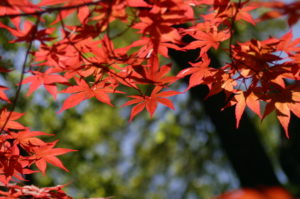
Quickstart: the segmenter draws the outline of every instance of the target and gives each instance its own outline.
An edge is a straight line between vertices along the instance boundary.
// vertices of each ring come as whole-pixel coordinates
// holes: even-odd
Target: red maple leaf
[[[189,35],[196,39],[196,40],[191,42],[183,48],[186,49],[192,49],[201,48],[201,52],[199,56],[200,57],[206,53],[207,53],[210,48],[212,48],[216,49],[219,47],[220,43],[230,38],[230,32],[228,29],[220,30],[219,29],[217,24],[214,24],[218,22],[216,21],[208,21],[204,23],[202,23],[196,24],[196,25],[188,29],[183,31],[184,33]]]
[[[122,107],[131,105],[133,104],[137,104],[132,108],[130,117],[130,121],[139,113],[146,108],[150,115],[150,117],[152,117],[157,107],[158,103],[160,103],[172,109],[175,109],[173,104],[172,101],[164,97],[168,97],[176,95],[181,93],[182,92],[172,91],[164,91],[160,92],[162,88],[163,87],[157,86],[152,90],[152,91],[150,96],[141,95],[137,95],[129,96],[127,96],[135,99],[131,100],[130,100],[123,104]]]
[[[48,28],[40,30],[36,30],[36,28],[33,23],[29,21],[25,21],[24,24],[21,24],[21,20],[20,19],[14,20],[12,20],[13,23],[16,27],[16,29],[10,27],[0,22],[0,28],[3,28],[7,30],[18,39],[14,40],[9,41],[12,43],[24,41],[29,42],[31,42],[32,39],[30,35],[34,32],[36,31],[34,39],[42,42],[46,41],[50,41],[54,39],[48,35],[52,34],[55,29],[53,28]]]
[[[24,158],[25,157],[20,155],[20,151],[17,145],[7,141],[1,143],[0,150],[0,166],[1,164],[0,171],[0,182],[2,182],[6,184],[11,180],[16,180],[11,178],[13,177],[19,180],[25,180],[21,174],[28,174],[33,173],[35,172],[25,167],[29,166],[29,162]]]
[[[50,136],[54,134],[49,134],[39,131],[30,131],[29,128],[25,130],[17,133],[11,132],[10,133],[10,137],[13,139],[15,139],[14,144],[18,144],[27,151],[30,152],[34,147],[38,147],[45,144],[45,142],[38,138],[35,137],[38,136]]]
[[[204,79],[207,77],[214,76],[214,75],[217,71],[218,70],[210,67],[209,68],[210,60],[206,53],[202,56],[202,60],[198,62],[193,64],[191,62],[192,67],[187,67],[189,68],[184,69],[177,74],[177,77],[182,78],[188,75],[191,75],[189,81],[189,85],[187,89],[188,89],[206,82],[205,81]]]
[[[58,140],[55,141],[50,143],[46,143],[46,144],[34,149],[34,154],[28,158],[31,160],[34,160],[34,162],[40,171],[41,171],[44,175],[47,167],[47,163],[49,163],[66,171],[68,171],[68,170],[63,164],[56,156],[71,152],[76,151],[76,150],[69,149],[63,148],[54,148],[54,147],[58,141]]]
[[[98,100],[109,105],[113,106],[111,103],[109,95],[106,93],[123,93],[109,87],[104,83],[106,82],[101,82],[97,84],[94,84],[91,88],[84,80],[80,78],[75,78],[77,84],[78,85],[69,87],[61,92],[64,93],[74,93],[66,99],[60,111],[58,112],[61,112],[65,110],[73,107],[83,101],[91,98],[94,97]]]
[[[13,120],[16,120],[23,116],[24,115],[23,113],[13,112],[10,115],[10,111],[9,113],[6,108],[5,108],[1,110],[0,117],[0,128],[3,128],[3,124],[4,126],[5,122],[6,124],[3,130],[14,129],[20,130],[26,128],[23,125]],[[7,119],[8,117],[9,117],[8,121]],[[6,121],[6,119],[7,121],[7,124]]]
[[[22,85],[23,84],[31,83],[28,91],[27,96],[31,95],[32,93],[42,85],[44,85],[44,86],[46,89],[54,98],[55,100],[57,93],[57,88],[56,83],[66,84],[68,81],[67,79],[59,75],[55,74],[51,74],[52,69],[48,69],[47,71],[43,73],[38,71],[30,71],[35,75],[26,78],[22,81]]]
[[[28,0],[1,0],[0,3],[0,16],[2,16],[12,14],[19,14],[23,13],[20,11],[27,12],[34,12],[39,10],[41,9],[37,6],[33,4]]]
[[[0,99],[9,103],[11,103],[7,96],[3,91],[9,89],[7,87],[3,86],[0,85]]]
[[[298,85],[292,85],[288,86],[285,88],[280,87],[280,86],[275,84],[271,84],[270,89],[265,95],[267,103],[264,114],[264,117],[270,113],[275,109],[277,117],[284,130],[287,138],[289,138],[289,134],[288,127],[291,115],[290,112],[291,111],[298,117],[300,118],[300,112],[299,108],[300,104],[300,92],[299,87],[296,86]],[[280,95],[277,94],[280,93]]]
[[[127,0],[127,5],[131,7],[151,7],[151,5],[150,5],[143,0]]]
[[[77,8],[71,9],[66,9],[61,11],[60,13],[60,17],[57,17],[55,21],[51,24],[54,24],[58,22],[62,19],[64,19],[71,14],[78,10],[78,15],[77,15],[80,21],[81,22],[83,23],[85,19],[89,14],[89,8],[86,6],[82,6]],[[43,0],[37,5],[42,6],[49,6],[59,4],[63,4],[63,6],[68,7],[74,6],[85,3],[90,3],[94,1],[92,0],[80,0],[82,1],[74,0]]]

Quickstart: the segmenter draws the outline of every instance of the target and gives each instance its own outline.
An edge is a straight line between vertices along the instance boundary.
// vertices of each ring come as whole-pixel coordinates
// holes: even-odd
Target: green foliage
[[[184,100],[179,104],[181,112],[175,115],[162,109],[156,118],[150,120],[142,117],[129,124],[126,120],[122,118],[116,109],[97,103],[90,103],[76,109],[67,111],[60,115],[60,120],[55,120],[55,110],[46,108],[35,104],[28,105],[31,111],[27,113],[26,122],[36,128],[43,129],[47,132],[56,133],[55,139],[60,139],[58,147],[70,148],[80,150],[75,153],[61,157],[66,167],[70,169],[72,173],[66,173],[50,166],[47,176],[37,175],[33,179],[41,186],[47,186],[70,183],[65,190],[76,198],[88,197],[111,196],[124,199],[135,198],[156,199],[171,198],[188,198],[192,195],[207,198],[225,191],[229,188],[237,185],[233,174],[215,136],[210,123],[202,112],[202,108],[195,104],[193,110],[187,109],[189,102]]]

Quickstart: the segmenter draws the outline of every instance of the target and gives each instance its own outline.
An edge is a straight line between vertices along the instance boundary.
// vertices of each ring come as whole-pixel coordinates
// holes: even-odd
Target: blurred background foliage
[[[220,143],[214,125],[203,109],[203,104],[193,98],[187,93],[172,98],[175,103],[176,111],[170,111],[163,107],[159,107],[154,118],[149,118],[148,114],[141,114],[132,123],[128,122],[130,107],[120,109],[107,106],[95,100],[88,101],[75,108],[66,111],[61,114],[56,114],[66,96],[60,96],[56,102],[41,88],[30,97],[25,97],[28,86],[24,86],[23,93],[18,102],[16,111],[27,112],[21,122],[35,130],[39,130],[56,135],[44,139],[53,140],[60,139],[58,147],[77,149],[78,151],[60,157],[71,173],[67,173],[50,165],[46,176],[39,174],[29,176],[30,182],[39,186],[53,186],[59,184],[68,184],[65,190],[75,198],[111,196],[122,199],[163,199],[167,198],[178,199],[188,199],[209,198],[234,188],[238,188],[240,183]],[[263,123],[249,112],[248,114],[259,130],[257,131],[264,148],[271,160],[280,181],[284,184],[289,184],[288,179],[280,167],[278,153],[282,138],[278,123],[273,115],[265,119]],[[274,22],[266,22],[255,27],[245,24],[238,24],[236,39],[246,40],[250,37],[265,38],[272,32],[281,31],[287,27],[281,20]],[[2,29],[0,35],[1,46],[0,51],[2,55],[1,64],[7,68],[18,68],[20,64],[15,58],[17,54],[19,61],[23,51],[22,45],[9,44],[10,35]],[[134,41],[136,32],[129,30],[114,39],[116,47],[125,46]],[[14,88],[20,74],[16,71],[11,73],[6,77],[1,76],[1,84]],[[125,30],[126,26],[120,22],[114,22],[109,29],[112,37]],[[222,52],[213,52],[215,57],[224,62],[228,59]],[[184,90],[185,82],[179,82],[174,89]],[[115,97],[114,102],[118,106],[124,103],[124,99]],[[75,17],[71,15],[66,23],[77,23]],[[47,16],[45,24],[52,20],[54,16]]]
[[[191,102],[187,95],[181,99],[173,99],[177,105],[177,112],[172,112],[161,106],[155,118],[151,119],[145,114],[130,123],[127,121],[129,109],[120,111],[92,100],[84,107],[64,112],[58,119],[54,109],[46,108],[33,103],[26,105],[29,110],[26,115],[26,123],[30,124],[34,129],[43,129],[50,133],[56,133],[55,139],[61,140],[58,146],[80,150],[61,157],[66,166],[72,171],[68,173],[50,166],[46,176],[38,175],[34,176],[34,181],[41,186],[47,186],[59,184],[72,183],[65,188],[70,194],[77,198],[87,197],[112,196],[116,198],[176,198],[208,198],[213,195],[221,193],[233,187],[237,187],[238,183],[221,148],[217,138],[214,134],[214,129],[209,120],[203,113],[199,104]],[[54,107],[52,103],[47,107]]]

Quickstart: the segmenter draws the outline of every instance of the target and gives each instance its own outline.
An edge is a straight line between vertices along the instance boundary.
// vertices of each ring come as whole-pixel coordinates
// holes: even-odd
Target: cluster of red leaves
[[[26,180],[23,175],[39,172],[36,170],[32,170],[32,165],[36,165],[40,172],[45,174],[48,163],[68,171],[56,156],[70,152],[75,150],[60,148],[54,148],[57,142],[58,141],[47,143],[36,137],[37,136],[51,135],[38,131],[30,131],[30,129],[15,121],[24,115],[16,112],[9,112],[5,109],[2,109],[0,115],[0,125],[3,129],[0,136],[0,180],[1,184],[8,188],[8,192],[1,191],[0,194],[1,198],[19,198],[19,196],[26,196],[32,193],[32,196],[40,196],[36,198],[56,198],[53,196],[64,196],[63,192],[61,191],[59,187],[39,190],[34,187],[28,187],[8,186],[11,181],[19,182]],[[61,198],[68,198],[66,197],[58,197]],[[54,197],[47,197],[52,196]]]
[[[0,28],[5,29],[16,38],[10,42],[24,42],[31,43],[35,40],[40,43],[36,51],[31,52],[33,59],[29,70],[25,70],[29,75],[20,84],[30,84],[27,94],[30,95],[42,85],[55,99],[58,92],[71,94],[64,102],[60,111],[74,107],[83,101],[92,98],[112,106],[111,94],[124,95],[130,99],[122,106],[132,106],[130,120],[146,108],[152,117],[159,103],[174,110],[173,102],[167,98],[181,93],[168,88],[180,79],[190,75],[188,89],[203,83],[209,87],[211,95],[224,91],[228,97],[226,107],[235,106],[236,112],[237,128],[246,106],[263,119],[274,110],[288,137],[288,127],[291,111],[300,118],[300,91],[299,87],[300,39],[293,40],[293,34],[289,32],[280,38],[271,38],[261,41],[255,39],[242,43],[232,44],[234,24],[245,23],[256,25],[257,21],[286,15],[293,16],[290,20],[291,25],[299,19],[292,14],[297,11],[299,4],[271,3],[250,3],[249,0],[236,2],[228,0],[66,0],[43,0],[36,4],[26,0],[2,0],[0,4],[0,18],[10,18],[10,24],[0,23]],[[45,174],[47,162],[61,168],[67,170],[56,156],[72,151],[68,149],[54,148],[56,142],[47,143],[35,137],[46,133],[32,131],[15,121],[22,115],[2,108],[0,120],[2,130],[1,137],[0,181],[7,185],[13,179],[24,180],[22,175],[35,172],[29,168],[34,164]],[[198,59],[176,75],[171,72],[172,64],[162,64],[162,60],[167,60],[169,48],[181,51],[200,49]],[[111,25],[113,22],[122,24],[135,31],[135,41],[125,47],[115,48]],[[230,45],[227,51],[231,61],[219,69],[211,65],[208,50],[219,49],[222,43]],[[275,10],[267,13],[258,20],[254,19],[250,12],[262,5]],[[67,25],[64,20],[72,14],[76,14],[80,25]],[[0,85],[0,99],[10,104],[9,99],[4,92],[8,88]],[[47,26],[43,17],[49,14],[56,14],[56,18]],[[195,40],[187,44],[182,42],[184,36],[190,36]],[[197,15],[194,8],[199,8],[205,12]],[[180,24],[189,23],[189,28],[180,28]],[[37,23],[30,21],[26,16],[33,16]],[[0,72],[9,72],[1,68]],[[20,149],[26,153],[20,155]]]
[[[9,112],[5,109],[0,110],[0,125],[2,129],[0,137],[0,151],[1,155],[0,162],[0,182],[3,184],[7,184],[11,181],[21,181],[25,180],[24,177],[25,174],[30,174],[38,171],[30,170],[31,165],[35,164],[38,169],[44,174],[46,170],[48,163],[61,168],[68,171],[63,165],[62,163],[56,156],[64,154],[75,150],[60,148],[54,148],[57,142],[58,141],[47,143],[36,137],[37,136],[50,135],[43,132],[37,131],[29,131],[31,130],[14,120],[16,120],[23,116],[23,114],[15,112]]]

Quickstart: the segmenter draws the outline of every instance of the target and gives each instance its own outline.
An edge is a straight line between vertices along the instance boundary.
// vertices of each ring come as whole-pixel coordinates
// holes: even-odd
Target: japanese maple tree
[[[265,2],[261,1],[199,0],[43,0],[39,1],[21,0],[1,0],[0,5],[0,28],[8,32],[12,38],[10,43],[22,43],[27,46],[25,58],[21,69],[19,82],[13,82],[18,85],[14,95],[7,96],[9,85],[0,85],[0,98],[2,105],[0,116],[1,139],[0,182],[8,190],[0,192],[4,197],[15,198],[23,196],[31,196],[37,198],[70,198],[61,190],[62,186],[39,189],[33,186],[22,186],[15,184],[25,180],[24,175],[36,172],[46,173],[48,163],[67,171],[67,169],[57,156],[74,151],[75,150],[55,147],[57,141],[47,143],[37,136],[50,135],[40,131],[33,131],[17,121],[20,117],[26,117],[26,114],[15,112],[15,108],[22,90],[22,85],[29,84],[29,89],[25,91],[29,97],[42,86],[56,99],[57,94],[67,96],[58,113],[74,107],[86,100],[96,98],[99,102],[115,107],[111,99],[113,95],[126,98],[127,102],[122,107],[131,106],[131,114],[129,120],[133,120],[142,111],[147,111],[152,118],[159,103],[174,110],[174,103],[168,98],[183,93],[173,89],[172,85],[188,76],[190,80],[185,92],[198,85],[206,85],[210,90],[208,97],[224,91],[227,97],[225,108],[235,106],[236,128],[247,107],[262,119],[274,111],[288,138],[289,136],[288,127],[292,112],[300,119],[300,38],[295,39],[292,30],[278,38],[273,35],[264,40],[234,41],[235,26],[241,23],[248,23],[254,26],[264,20],[286,16],[291,27],[300,19],[297,10],[300,6],[299,2],[288,4],[279,1]],[[169,49],[184,51],[200,49],[198,58],[176,74],[172,70],[173,66],[168,53]],[[214,67],[209,56],[209,50],[222,50],[227,54],[228,60],[222,67]],[[134,41],[127,45],[121,47],[115,44],[117,39],[122,38],[123,34],[130,29],[134,34]],[[4,79],[6,74],[18,70],[8,65],[0,68]],[[268,11],[257,17],[253,17],[252,11],[264,6]],[[113,23],[119,23],[126,27],[124,30],[112,30]],[[67,23],[69,16],[76,16],[76,23]],[[186,37],[192,38],[191,43],[184,42]]]

